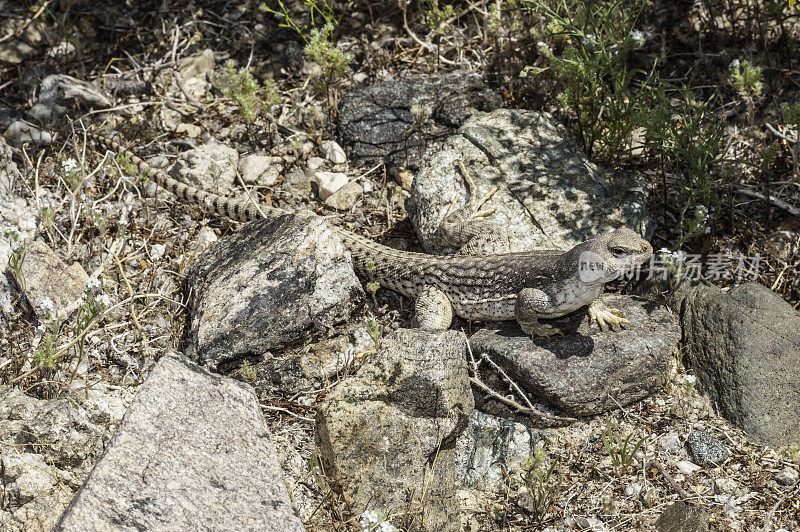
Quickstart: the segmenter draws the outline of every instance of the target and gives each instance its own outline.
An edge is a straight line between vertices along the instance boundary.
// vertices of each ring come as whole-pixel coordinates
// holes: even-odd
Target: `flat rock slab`
[[[725,292],[714,286],[700,285],[689,289],[683,301],[681,315],[690,363],[704,393],[708,393],[724,417],[744,430],[749,440],[759,444],[776,447],[800,441],[800,325],[800,314],[777,294],[760,284],[746,283]]]
[[[342,243],[330,230],[321,218],[307,214],[294,214],[253,222],[215,243],[190,268],[185,283],[186,291],[190,296],[187,306],[188,323],[182,343],[191,359],[216,371],[225,371],[247,358],[260,359],[265,353],[279,349],[308,336],[325,334],[334,326],[347,320],[363,301],[363,290],[352,268],[352,262]]]
[[[608,306],[620,309],[632,324],[631,328],[620,331],[601,332],[595,324],[589,325],[585,308],[565,317],[547,322],[571,331],[564,337],[554,336],[549,339],[539,338],[532,340],[521,331],[516,323],[504,322],[499,329],[484,328],[470,338],[471,348],[476,355],[486,353],[510,374],[522,388],[550,406],[572,416],[590,416],[638,401],[660,389],[669,358],[676,348],[680,335],[677,318],[665,308],[643,299],[629,296],[609,295],[602,298]]]
[[[339,106],[339,122],[338,135],[355,165],[377,160],[383,161],[390,168],[399,166],[417,168],[424,152],[434,149],[475,111],[490,111],[502,106],[502,98],[489,89],[480,74],[465,72],[451,72],[443,74],[423,75],[395,80],[388,80],[366,87],[351,91],[343,97]]]
[[[405,205],[423,247],[430,253],[442,253],[450,250],[439,229],[440,222],[450,210],[463,205],[466,200],[466,184],[455,163],[461,160],[473,178],[481,197],[495,185],[500,189],[483,208],[497,210],[486,219],[508,231],[512,251],[526,251],[536,249],[566,249],[606,231],[624,226],[646,236],[652,232],[647,207],[647,192],[632,173],[613,173],[592,163],[580,149],[569,131],[549,113],[523,110],[498,109],[492,112],[477,112],[464,122],[459,129],[446,140],[438,151],[424,161],[413,182],[413,193]]]
[[[231,530],[304,531],[303,526],[291,505],[270,436],[253,391],[239,382],[212,374],[176,355],[165,355],[142,386],[105,452],[55,527],[54,531],[147,530]]]

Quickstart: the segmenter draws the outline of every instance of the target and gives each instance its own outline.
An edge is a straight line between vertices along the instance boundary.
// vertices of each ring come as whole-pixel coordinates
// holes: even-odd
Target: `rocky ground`
[[[509,31],[510,50],[486,34],[487,5],[457,4],[444,34],[426,28],[421,12],[404,4],[351,4],[345,12],[336,48],[354,57],[342,76],[330,76],[306,53],[301,38],[252,2],[99,6],[86,2],[24,6],[0,0],[0,229],[0,264],[9,264],[0,280],[1,528],[18,530],[79,530],[84,522],[113,522],[115,509],[131,515],[129,524],[158,529],[158,516],[196,528],[258,528],[328,530],[374,530],[387,517],[399,529],[473,530],[800,530],[800,418],[796,207],[737,196],[709,234],[684,242],[677,228],[684,215],[662,192],[679,180],[650,158],[615,166],[586,157],[547,85],[521,84],[525,40]],[[630,330],[604,334],[574,315],[576,336],[534,343],[512,327],[456,321],[450,332],[434,333],[410,329],[413,302],[360,281],[323,219],[402,250],[451,253],[436,230],[440,217],[464,196],[464,184],[452,168],[454,159],[464,160],[482,193],[497,185],[494,220],[508,228],[513,248],[568,247],[618,223],[634,228],[660,248],[680,243],[691,252],[761,253],[765,260],[753,284],[725,276],[712,285],[651,281],[618,283],[613,301],[634,322]],[[752,115],[725,102],[714,110],[727,120],[728,150],[736,159],[751,160],[775,138],[764,122],[784,136],[769,179],[753,164],[735,167],[741,187],[794,193],[791,133],[776,116],[781,103],[793,99],[792,62],[774,55],[769,90]],[[223,195],[256,200],[302,214],[243,226],[165,193],[130,163],[83,140],[81,123],[120,137],[153,165],[188,183]],[[712,76],[757,40],[738,33],[731,43],[710,32],[704,54],[664,29],[675,14],[656,5],[641,19],[653,54],[666,59],[675,77]],[[215,490],[191,502],[209,518],[199,524],[155,496],[177,476],[198,489],[210,482]],[[213,513],[230,493],[264,493],[269,490],[274,513],[260,512],[260,499],[243,497],[234,511]],[[215,456],[231,440],[262,451]],[[258,104],[250,104],[241,68],[253,73]],[[685,27],[703,26],[702,12],[679,18]],[[163,455],[149,475],[122,475],[152,462]],[[154,499],[131,514],[130,500]],[[77,134],[51,133],[68,124]],[[782,29],[795,37],[790,17]]]

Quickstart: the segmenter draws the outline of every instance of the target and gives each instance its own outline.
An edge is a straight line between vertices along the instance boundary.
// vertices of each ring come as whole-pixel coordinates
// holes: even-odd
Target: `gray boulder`
[[[334,326],[347,320],[363,301],[363,290],[353,271],[350,258],[339,239],[330,231],[321,218],[306,213],[256,221],[215,243],[191,267],[184,286],[189,296],[187,307],[187,323],[183,344],[191,359],[214,370],[224,370],[244,359],[259,359],[267,352],[277,350],[309,335],[323,336]]]
[[[424,153],[439,146],[444,138],[457,128],[475,111],[490,111],[502,106],[502,99],[488,88],[480,75],[466,72],[451,72],[442,74],[414,76],[405,79],[389,80],[351,91],[342,98],[339,107],[339,120],[338,135],[342,145],[347,149],[352,163],[358,165],[368,161],[381,160],[390,168],[399,166],[416,169]]]
[[[367,510],[389,510],[390,516],[416,515],[421,506],[422,515],[415,518],[415,523],[430,531],[459,531],[459,505],[456,497],[455,474],[455,441],[468,425],[474,405],[466,365],[466,337],[459,331],[400,330],[383,339],[381,348],[365,362],[356,375],[349,377],[330,392],[318,412],[315,426],[317,447],[336,490],[342,494],[356,516]]]
[[[141,388],[106,450],[54,529],[58,531],[116,530],[235,530],[300,531],[304,529],[290,502],[266,424],[252,389],[236,381],[214,375],[176,355],[170,354],[162,358]]]
[[[660,389],[669,358],[676,348],[680,335],[677,320],[667,309],[636,297],[617,295],[605,295],[602,299],[608,306],[620,309],[631,323],[632,327],[616,332],[601,332],[595,324],[589,325],[585,308],[549,322],[570,332],[565,337],[553,336],[548,340],[540,339],[532,340],[520,330],[516,323],[503,322],[498,329],[484,328],[469,339],[474,355],[486,353],[515,379],[518,385],[542,402],[569,415],[578,416],[590,416],[643,399]]]
[[[685,291],[681,306],[681,315],[689,361],[703,391],[709,394],[723,416],[740,427],[752,442],[775,447],[800,441],[800,324],[800,314],[789,304],[769,289],[759,284],[745,283],[726,292],[714,286],[699,285]]]
[[[450,209],[463,205],[466,200],[466,185],[454,161],[461,160],[473,178],[481,196],[495,185],[500,189],[484,207],[497,209],[486,220],[508,229],[512,252],[536,249],[566,249],[608,230],[625,226],[645,235],[652,233],[647,210],[647,192],[632,173],[613,174],[589,161],[566,128],[547,113],[521,110],[499,109],[489,113],[476,113],[445,141],[440,150],[424,161],[414,180],[413,195],[405,202],[411,221],[426,252],[442,252],[449,249],[439,230],[439,224]]]

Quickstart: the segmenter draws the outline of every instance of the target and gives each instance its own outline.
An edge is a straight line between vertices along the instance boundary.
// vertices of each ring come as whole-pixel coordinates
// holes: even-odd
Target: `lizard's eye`
[[[626,254],[626,250],[624,248],[620,247],[612,247],[608,250],[616,257],[620,257]]]

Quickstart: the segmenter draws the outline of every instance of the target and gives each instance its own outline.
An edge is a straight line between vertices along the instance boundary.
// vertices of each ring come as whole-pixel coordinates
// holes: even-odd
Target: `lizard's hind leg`
[[[418,327],[425,329],[432,329],[441,330],[448,329],[452,323],[453,315],[453,309],[452,304],[447,296],[444,292],[433,286],[428,285],[423,287],[415,303],[415,317]]]
[[[472,178],[460,160],[456,162],[464,179],[467,190],[467,201],[462,207],[448,212],[440,224],[440,230],[444,238],[450,245],[459,249],[458,254],[467,255],[480,255],[508,253],[510,249],[507,231],[499,225],[486,221],[486,217],[493,213],[495,209],[479,210],[498,190],[497,185],[481,198],[476,198],[477,188]]]

